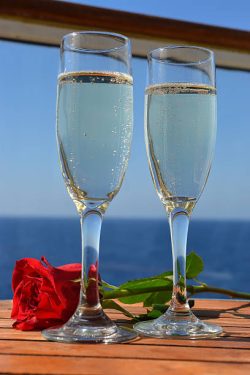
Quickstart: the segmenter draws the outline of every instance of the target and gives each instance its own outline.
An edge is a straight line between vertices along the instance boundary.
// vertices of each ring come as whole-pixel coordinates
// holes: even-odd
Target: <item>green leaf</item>
[[[119,298],[119,301],[126,304],[131,304],[138,303],[142,302],[149,297],[151,293],[142,293],[144,294],[140,294],[132,295],[127,297],[123,297]]]
[[[151,297],[150,296],[155,294],[156,293],[149,292],[148,293],[147,288],[158,287],[162,287],[166,288],[166,293],[164,290],[162,296],[167,293],[168,289],[172,289],[172,275],[168,280],[165,276],[165,278],[160,279],[162,278],[156,279],[154,278],[137,280],[131,281],[124,284],[119,287],[120,290],[124,290],[131,291],[131,296],[125,297],[120,297],[119,300],[124,303],[130,304],[142,302],[146,302],[144,301]],[[146,306],[151,306],[151,305],[150,301]],[[160,292],[155,292],[158,293],[162,293]]]
[[[131,280],[119,286],[119,289],[129,289],[129,290],[133,288],[133,289],[144,288],[150,285],[152,285],[152,281],[159,280],[164,280],[168,282],[172,282],[173,277],[171,271],[167,272],[165,272],[159,275],[154,276],[140,279]]]
[[[199,256],[193,251],[187,256],[186,263],[186,277],[187,279],[191,279],[195,278],[203,271],[204,265],[202,258]]]
[[[135,316],[132,314],[127,310],[121,306],[113,300],[104,300],[102,304],[103,309],[113,309],[117,310],[121,312],[126,316],[133,319]]]
[[[158,287],[172,285],[172,279],[168,280],[164,279],[153,279],[151,280],[146,281],[142,281],[138,280],[139,281],[131,283],[127,283],[127,285],[124,284],[119,287],[120,290],[132,290],[130,291],[144,289],[150,287]]]
[[[147,318],[150,319],[155,319],[161,316],[162,315],[161,311],[157,310],[153,310],[149,312],[148,311]]]
[[[169,306],[169,303],[168,305],[164,304],[154,304],[153,306],[153,310],[157,310],[161,312],[162,314],[165,313]]]
[[[151,320],[151,318],[148,318],[148,314],[147,313],[145,314],[136,315],[133,319],[132,322],[135,323],[142,321]]]
[[[115,290],[119,288],[118,287],[108,283],[103,280],[100,282],[102,283],[102,287],[109,289]]]
[[[161,292],[156,292],[152,293],[145,299],[143,304],[145,308],[146,307],[150,307],[153,305],[157,304],[161,305],[167,302],[171,299],[172,295],[172,292],[170,291],[159,291]]]
[[[141,314],[134,317],[133,322],[145,321],[155,319],[159,317],[166,311],[166,305],[164,311],[162,311],[156,308],[151,309],[153,310],[148,310],[146,314]],[[163,305],[159,305],[157,306],[161,306]]]

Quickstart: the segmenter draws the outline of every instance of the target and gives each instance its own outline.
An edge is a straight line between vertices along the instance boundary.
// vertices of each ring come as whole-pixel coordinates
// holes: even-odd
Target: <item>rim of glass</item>
[[[165,63],[171,65],[192,65],[203,64],[212,60],[214,56],[214,52],[208,48],[196,46],[178,45],[168,45],[170,46],[160,47],[155,49],[149,52],[147,56],[149,60],[155,60],[161,63]],[[168,61],[168,58],[161,59],[159,56],[157,57],[153,55],[159,54],[162,51],[166,50],[170,50],[172,49],[187,49],[206,52],[208,55],[208,57],[195,61],[187,62],[176,62]]]
[[[94,54],[100,53],[117,51],[121,49],[123,49],[129,46],[130,42],[129,38],[121,34],[117,33],[108,32],[96,31],[75,31],[77,32],[72,32],[67,34],[63,36],[62,41],[63,49],[69,51],[87,53],[96,53]],[[106,36],[120,41],[124,43],[119,46],[105,49],[97,49],[79,48],[71,46],[67,42],[67,40],[71,37],[77,35],[95,35]]]

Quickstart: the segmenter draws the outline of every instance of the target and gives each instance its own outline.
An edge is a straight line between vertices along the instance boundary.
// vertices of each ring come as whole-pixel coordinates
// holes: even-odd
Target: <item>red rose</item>
[[[58,267],[54,267],[50,265],[46,258],[42,257],[41,261],[31,258],[25,258],[17,261],[13,272],[12,285],[14,294],[13,301],[13,307],[11,317],[16,320],[12,327],[22,330],[30,330],[47,328],[51,326],[65,323],[72,315],[76,309],[79,299],[80,283],[72,281],[81,278],[81,264],[70,264]]]

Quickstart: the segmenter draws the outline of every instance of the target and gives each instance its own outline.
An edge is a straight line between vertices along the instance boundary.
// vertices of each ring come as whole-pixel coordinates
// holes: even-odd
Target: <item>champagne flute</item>
[[[197,338],[217,335],[222,332],[221,327],[208,324],[197,319],[191,311],[187,301],[186,284],[186,248],[188,229],[190,216],[204,188],[210,171],[214,150],[216,135],[216,98],[214,52],[204,48],[183,46],[170,46],[152,51],[148,57],[148,75],[149,83],[145,93],[145,135],[147,152],[150,170],[156,191],[167,212],[169,220],[171,237],[173,262],[173,292],[170,306],[166,313],[154,321],[137,323],[133,328],[139,333],[143,335],[162,338],[172,336],[180,336],[188,338]]]
[[[131,52],[129,39],[121,35],[103,32],[75,32],[65,36],[62,41],[61,48],[61,68],[58,80],[57,113],[57,139],[63,177],[69,194],[75,204],[81,220],[82,244],[82,275],[79,305],[75,313],[66,324],[61,327],[44,330],[43,334],[47,340],[69,342],[88,342],[111,343],[128,341],[135,338],[136,334],[133,330],[123,327],[119,327],[103,312],[100,302],[98,287],[99,249],[100,234],[103,216],[110,203],[120,189],[128,163],[132,136],[133,116],[133,82],[131,74]]]

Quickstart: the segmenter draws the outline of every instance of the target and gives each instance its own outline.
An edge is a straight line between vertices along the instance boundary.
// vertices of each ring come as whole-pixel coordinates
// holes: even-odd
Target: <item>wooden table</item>
[[[196,314],[200,317],[223,326],[226,335],[218,339],[208,340],[178,340],[170,339],[166,340],[146,338],[142,338],[131,343],[114,345],[86,344],[65,344],[48,342],[43,339],[40,332],[21,332],[11,328],[12,323],[10,319],[11,301],[0,301],[0,374],[86,374],[131,375],[138,374],[166,375],[170,374],[187,375],[200,374],[213,375],[250,374],[250,302],[246,301],[218,300],[196,300],[195,305]],[[114,319],[119,320],[124,319],[121,314],[109,311],[109,315]],[[143,311],[139,305],[128,307],[134,312]]]

